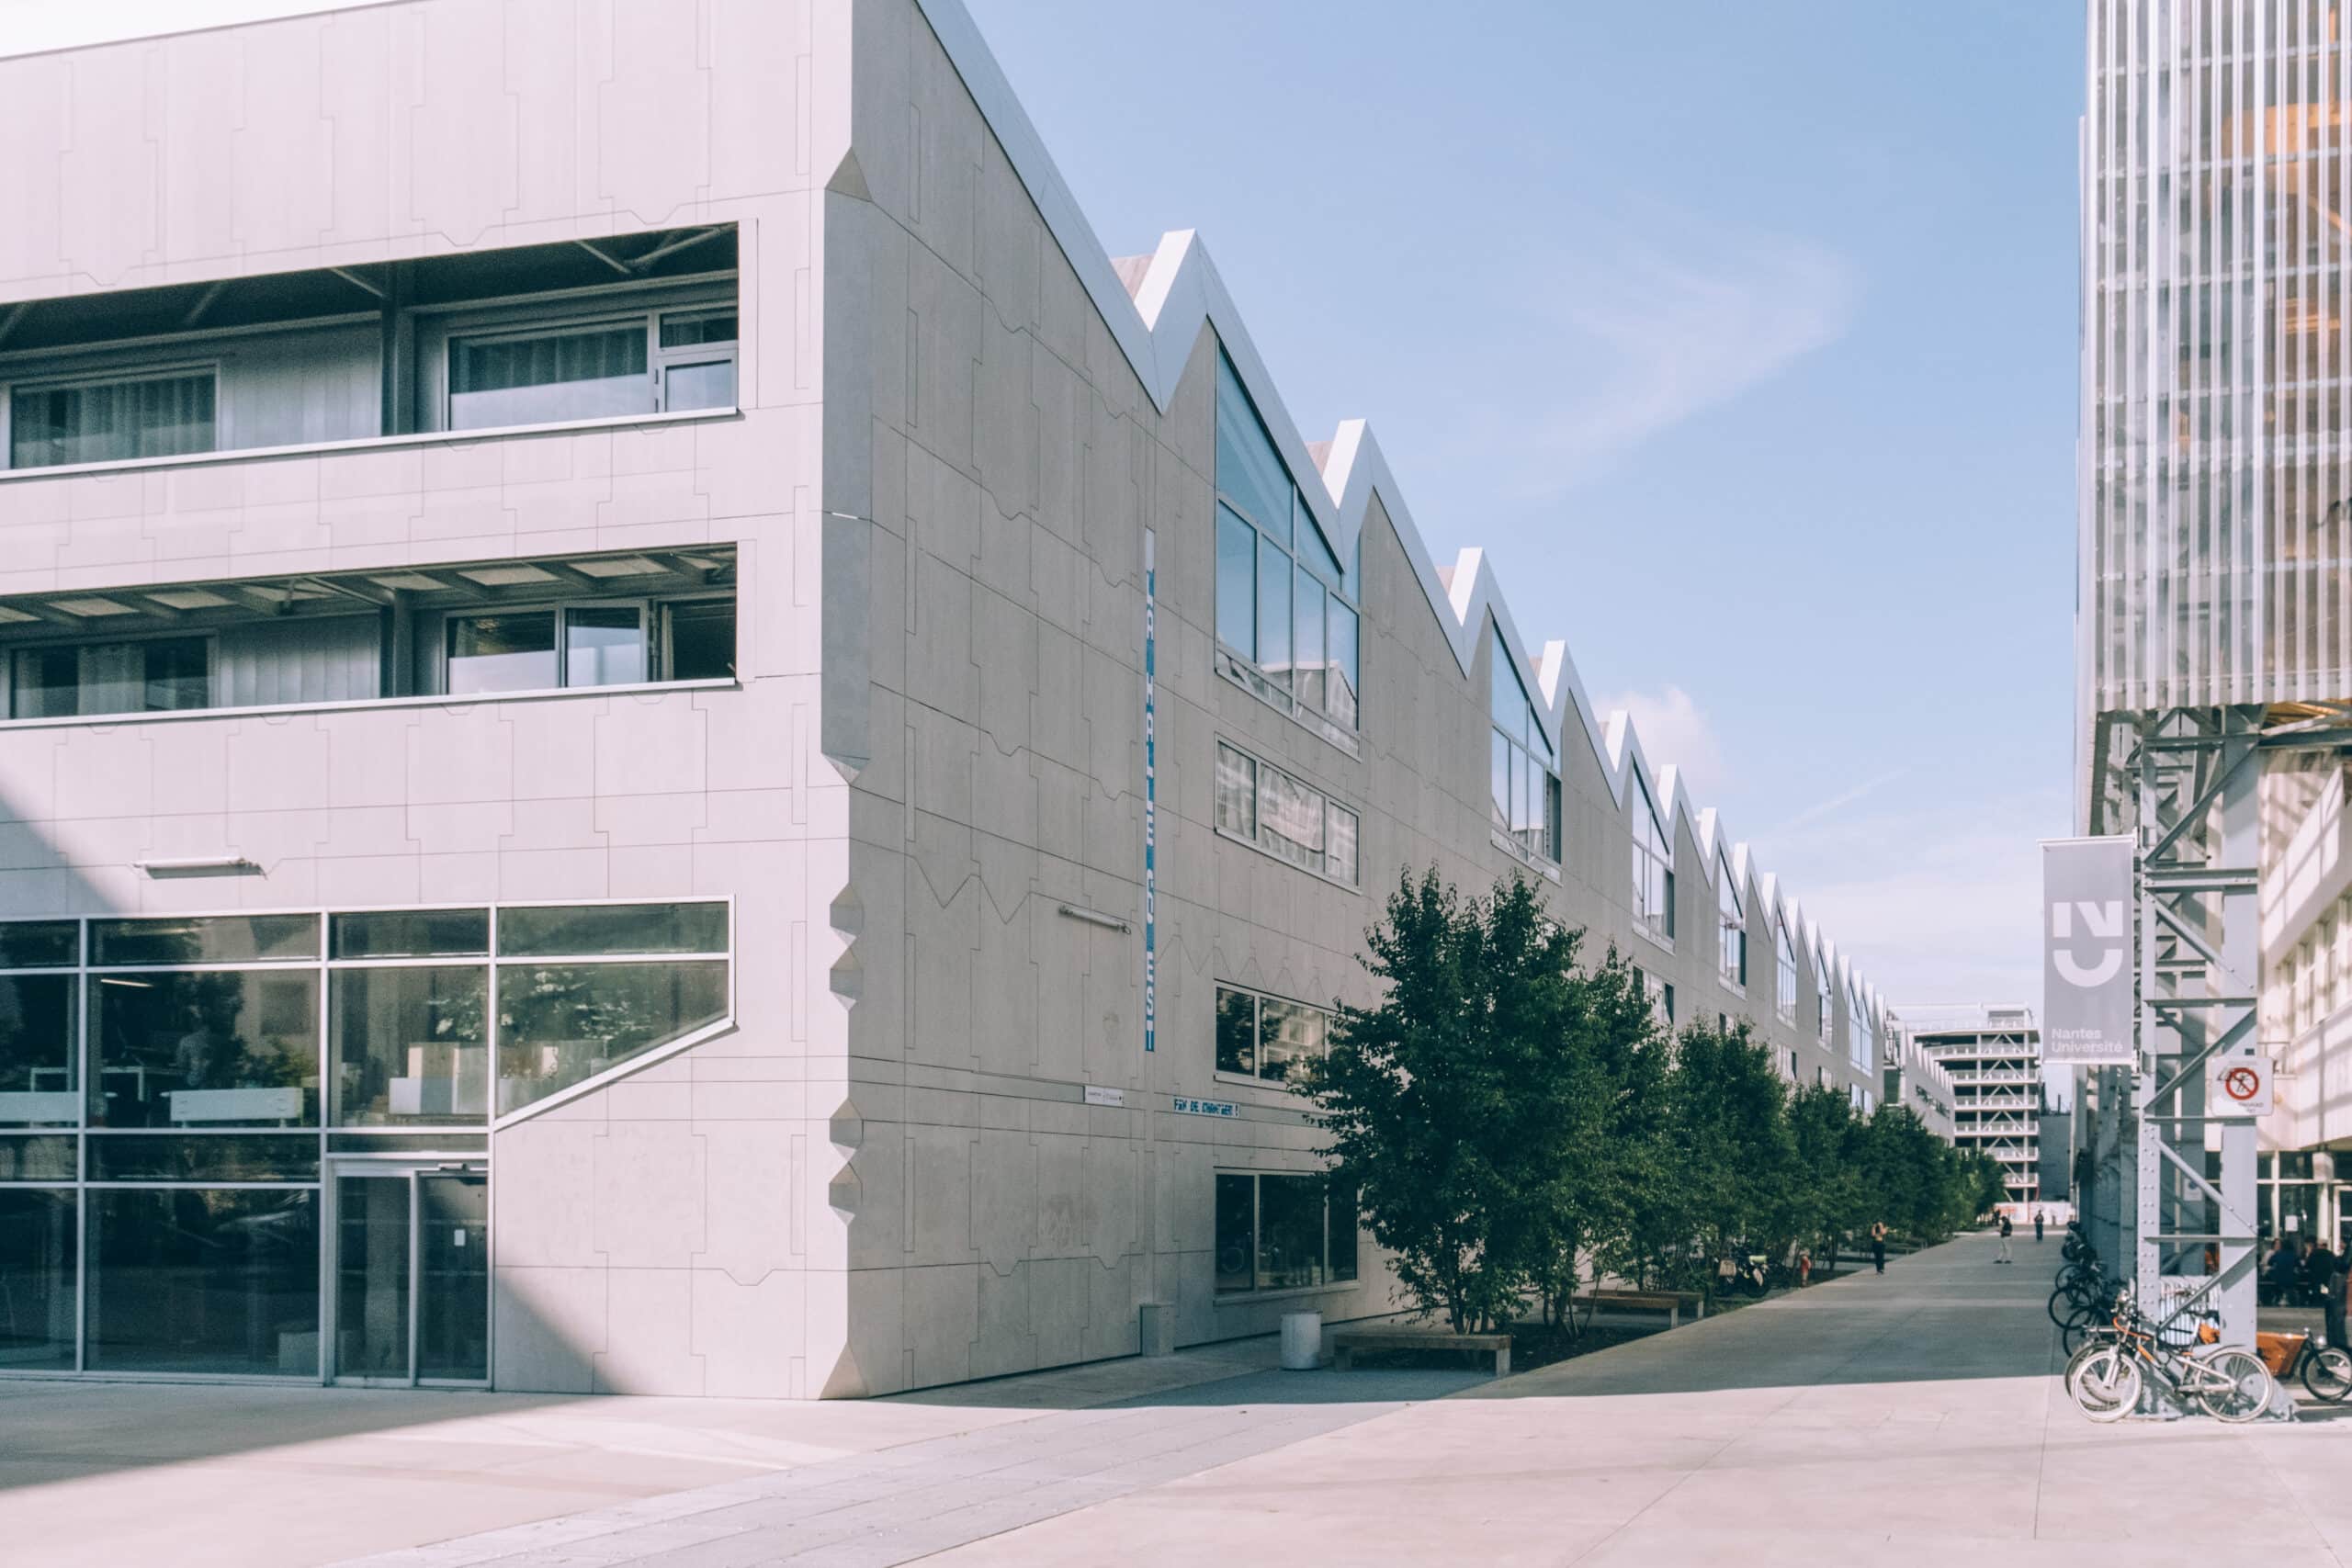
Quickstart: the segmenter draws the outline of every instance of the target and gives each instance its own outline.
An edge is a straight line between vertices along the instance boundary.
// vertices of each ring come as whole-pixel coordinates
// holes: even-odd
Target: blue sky
[[[2037,839],[2069,832],[2076,288],[2075,144],[2083,41],[2077,6],[2041,0],[1936,6],[1834,0],[1793,6],[1482,5],[1442,11],[1385,0],[1190,0],[1182,7],[1077,0],[967,0],[1067,178],[1114,254],[1147,250],[1167,228],[1200,229],[1298,423],[1312,440],[1351,415],[1372,421],[1433,551],[1486,546],[1528,637],[1564,637],[1597,700],[1633,709],[1653,758],[1682,761],[1692,784],[1897,1001],[2039,1000]]]
[[[1148,250],[1170,228],[1202,231],[1302,431],[1317,439],[1342,417],[1370,418],[1434,551],[1486,546],[1527,636],[1565,637],[1596,700],[1633,710],[1653,759],[1682,762],[1689,781],[1896,1001],[2038,1000],[2036,839],[2069,831],[2075,299],[2075,130],[2081,93],[2079,8],[2055,0],[1667,6],[1580,0],[1433,8],[1399,0],[967,0],[1068,179],[1114,254]],[[0,0],[0,52],[324,6],[314,0]]]

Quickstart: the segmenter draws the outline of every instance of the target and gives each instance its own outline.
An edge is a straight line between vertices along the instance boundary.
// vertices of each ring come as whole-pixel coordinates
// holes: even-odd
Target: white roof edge
[[[1351,558],[1376,493],[1465,679],[1472,672],[1485,621],[1492,617],[1556,750],[1562,750],[1570,720],[1590,748],[1620,810],[1625,809],[1633,769],[1637,765],[1674,830],[1686,826],[1708,853],[1703,876],[1713,886],[1718,858],[1729,856],[1747,907],[1755,894],[1770,917],[1787,919],[1801,945],[1819,949],[1792,902],[1783,905],[1776,877],[1758,873],[1746,841],[1724,849],[1729,836],[1709,808],[1704,836],[1677,767],[1661,773],[1650,765],[1629,715],[1597,716],[1564,640],[1548,641],[1533,660],[1483,549],[1466,547],[1456,558],[1448,588],[1366,420],[1351,418],[1338,425],[1324,464],[1315,463],[1198,231],[1182,229],[1163,234],[1132,297],[962,0],[914,0],[1156,409],[1167,410],[1203,330],[1214,330],[1294,475],[1320,475],[1323,484],[1299,486],[1318,525],[1342,560]]]

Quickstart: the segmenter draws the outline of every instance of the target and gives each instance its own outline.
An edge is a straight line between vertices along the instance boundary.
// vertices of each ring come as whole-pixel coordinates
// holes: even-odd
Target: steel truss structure
[[[2252,1346],[2256,1325],[2256,1145],[2254,1121],[2209,1114],[2206,1072],[2216,1057],[2259,1048],[2259,785],[2266,755],[2278,750],[2352,748],[2352,705],[2298,705],[2171,708],[2142,716],[2102,715],[2102,725],[2119,743],[2095,796],[2097,830],[2134,832],[2140,1064],[2098,1070],[2082,1111],[2086,1224],[2103,1257],[2132,1257],[2136,1299],[2156,1315],[2217,1307],[2225,1341]]]

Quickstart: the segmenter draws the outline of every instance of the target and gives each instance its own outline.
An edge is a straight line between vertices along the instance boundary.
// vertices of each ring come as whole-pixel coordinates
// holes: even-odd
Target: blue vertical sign
[[[1150,1053],[1156,1050],[1156,534],[1148,527],[1144,532],[1143,742],[1144,762],[1143,821],[1143,974],[1142,1013],[1144,1051]]]

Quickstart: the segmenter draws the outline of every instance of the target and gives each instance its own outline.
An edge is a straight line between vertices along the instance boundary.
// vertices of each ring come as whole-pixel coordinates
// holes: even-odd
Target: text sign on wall
[[[2044,842],[2044,894],[2042,903],[2044,969],[2042,1056],[2046,1064],[2059,1066],[2137,1065],[2132,922],[2133,840],[2121,836]]]
[[[1171,1095],[1171,1111],[1180,1113],[1230,1118],[1236,1114],[1235,1103]]]

